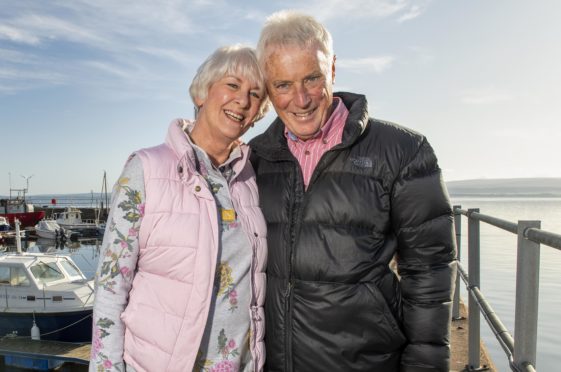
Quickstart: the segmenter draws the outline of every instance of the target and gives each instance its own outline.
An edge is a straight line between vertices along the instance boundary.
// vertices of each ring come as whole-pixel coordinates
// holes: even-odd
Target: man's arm
[[[453,222],[453,214],[434,151],[425,139],[413,158],[403,166],[394,184],[392,195],[392,221],[398,241],[397,259],[403,300],[403,320],[404,330],[409,342],[401,356],[401,372],[449,371],[450,350],[449,345],[451,306],[456,268]]]

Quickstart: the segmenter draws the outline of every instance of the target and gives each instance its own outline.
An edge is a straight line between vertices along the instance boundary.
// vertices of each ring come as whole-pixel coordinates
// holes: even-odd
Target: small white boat
[[[60,226],[55,220],[41,220],[35,227],[35,231],[36,235],[42,238],[57,240],[63,240],[67,238],[65,229]]]
[[[3,216],[0,216],[0,231],[6,231],[10,230],[10,225],[7,218]]]
[[[41,339],[74,342],[87,342],[91,341],[92,314],[94,295],[93,281],[88,281],[84,275],[69,256],[34,253],[7,253],[0,256],[0,338],[7,335],[30,336],[34,322],[39,328],[41,335]]]
[[[86,236],[96,236],[98,232],[99,223],[93,220],[82,220],[81,216],[82,212],[80,209],[73,207],[68,207],[62,212],[56,213],[52,216],[61,227],[67,230],[70,230],[78,232]]]

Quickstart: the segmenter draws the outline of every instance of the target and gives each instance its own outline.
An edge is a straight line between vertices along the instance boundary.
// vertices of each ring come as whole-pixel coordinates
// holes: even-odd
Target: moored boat
[[[0,216],[0,232],[3,231],[7,231],[10,229],[10,225],[6,217]]]
[[[85,236],[97,236],[99,233],[99,221],[91,220],[83,220],[81,216],[82,212],[80,209],[73,207],[67,207],[64,211],[57,213],[53,214],[53,219],[57,222],[59,226],[67,230],[75,231]]]
[[[93,281],[88,281],[69,256],[34,253],[7,253],[0,256],[0,337],[7,336],[30,336],[34,321],[41,333],[41,339],[72,342],[91,342],[91,319],[94,296]]]
[[[38,237],[43,238],[57,240],[65,240],[67,237],[65,229],[60,226],[55,220],[44,219],[40,221],[35,226],[35,233]]]
[[[45,217],[45,211],[35,211],[32,204],[27,203],[25,196],[27,192],[28,188],[20,189],[10,189],[10,197],[7,199],[0,199],[0,217],[6,217],[10,225],[14,226],[16,219],[20,221],[22,228],[29,227],[36,225],[39,221]],[[12,197],[12,192],[17,192],[17,196]]]

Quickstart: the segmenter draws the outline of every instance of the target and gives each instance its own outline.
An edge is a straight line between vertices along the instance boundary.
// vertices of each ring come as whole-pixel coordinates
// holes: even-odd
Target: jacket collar
[[[341,98],[349,113],[343,132],[342,143],[336,148],[345,148],[353,144],[365,130],[368,124],[368,114],[366,97],[362,95],[345,92],[336,92],[333,96]],[[285,135],[284,136],[285,126],[281,119],[277,117],[265,132],[254,139],[250,141],[250,146],[259,156],[272,161],[279,160],[292,160],[293,157],[288,147]]]
[[[190,126],[194,126],[194,121],[183,119],[173,119],[169,126],[165,141],[166,145],[174,152],[180,163],[183,163],[192,172],[196,172],[196,156],[195,151],[188,139],[185,130]],[[249,147],[244,143],[240,142],[241,158],[233,162],[232,168],[234,172],[233,179],[240,174],[245,166],[249,155]]]

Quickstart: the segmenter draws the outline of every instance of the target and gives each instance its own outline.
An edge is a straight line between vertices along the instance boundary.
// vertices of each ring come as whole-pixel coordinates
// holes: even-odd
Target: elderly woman
[[[264,363],[264,321],[263,310],[266,256],[266,227],[259,205],[254,173],[248,160],[248,147],[238,139],[264,115],[268,106],[264,80],[253,50],[247,47],[234,46],[217,49],[199,68],[189,90],[198,111],[194,121],[179,119],[170,124],[165,142],[158,146],[137,151],[129,159],[114,189],[111,212],[96,276],[96,296],[93,318],[93,335],[90,371],[261,371]]]

